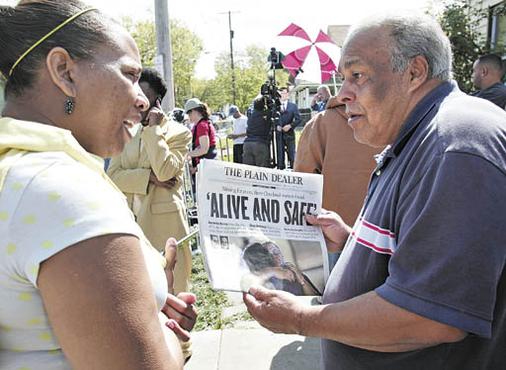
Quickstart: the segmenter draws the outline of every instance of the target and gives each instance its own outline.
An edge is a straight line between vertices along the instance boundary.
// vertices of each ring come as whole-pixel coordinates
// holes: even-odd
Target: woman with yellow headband
[[[139,53],[134,41],[119,25],[77,0],[20,1],[15,8],[0,6],[0,70],[6,79],[6,103],[0,123],[0,369],[181,369],[183,361],[178,339],[187,341],[196,316],[192,306],[196,297],[186,292],[175,297],[169,294],[176,242],[169,238],[166,261],[152,248],[134,221],[123,196],[103,171],[103,158],[119,154],[131,137],[128,129],[141,120],[141,113],[148,108],[148,101],[137,84],[141,70]]]

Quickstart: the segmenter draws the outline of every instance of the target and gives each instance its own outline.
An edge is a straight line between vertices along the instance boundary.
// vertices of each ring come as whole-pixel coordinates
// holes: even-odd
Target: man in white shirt
[[[229,110],[229,116],[232,115],[234,119],[233,122],[233,132],[226,137],[234,140],[233,151],[233,159],[235,163],[243,163],[243,144],[246,137],[247,123],[247,117],[242,114],[239,110],[237,106],[232,105]]]

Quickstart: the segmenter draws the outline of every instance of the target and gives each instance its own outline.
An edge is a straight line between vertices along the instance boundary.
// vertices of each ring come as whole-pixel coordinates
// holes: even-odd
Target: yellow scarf
[[[70,131],[46,124],[18,120],[5,117],[7,118],[0,118],[0,191],[3,189],[4,182],[10,168],[24,155],[30,152],[64,152],[72,158],[99,174],[106,181],[117,191],[124,196],[121,191],[105,173],[103,160],[99,157],[89,153],[84,149],[72,135]],[[143,234],[141,237],[144,241],[145,245],[150,247],[158,257],[163,268],[167,265],[167,260],[158,253]]]
[[[120,191],[104,171],[103,166],[103,160],[96,156],[85,151],[84,149],[72,135],[70,131],[49,125],[26,121],[22,121],[6,117],[0,119],[0,191],[2,190],[5,179],[9,170],[21,157],[29,152],[63,152],[67,154],[72,158],[99,174],[118,191]]]

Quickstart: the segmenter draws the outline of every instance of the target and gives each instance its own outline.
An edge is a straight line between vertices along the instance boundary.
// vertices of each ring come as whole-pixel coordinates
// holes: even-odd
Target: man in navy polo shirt
[[[304,306],[288,293],[252,288],[244,298],[250,312],[262,325],[276,332],[295,333],[322,338],[322,369],[338,369],[411,370],[415,369],[446,370],[468,370],[505,369],[506,327],[506,234],[503,229],[506,210],[506,112],[486,101],[463,94],[451,79],[451,49],[449,41],[435,21],[421,14],[388,16],[366,20],[351,30],[343,46],[339,69],[343,77],[343,85],[338,96],[345,105],[356,141],[376,147],[387,146],[380,157],[369,186],[364,207],[352,230],[335,212],[307,217],[308,221],[322,227],[330,251],[344,250],[328,281],[321,306]]]

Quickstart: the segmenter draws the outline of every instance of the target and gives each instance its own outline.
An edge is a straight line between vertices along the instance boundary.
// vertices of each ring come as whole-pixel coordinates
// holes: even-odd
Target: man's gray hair
[[[358,34],[368,30],[385,27],[390,29],[390,36],[393,42],[390,46],[392,68],[394,72],[402,72],[406,70],[411,59],[420,55],[425,57],[428,63],[429,68],[428,75],[428,79],[448,80],[452,78],[452,58],[451,45],[449,40],[436,20],[424,14],[405,14],[386,14],[365,19],[350,30],[343,45],[343,51],[351,39]]]
[[[329,89],[328,85],[325,85],[324,84],[320,85],[317,89],[317,91],[320,90],[326,90],[330,95],[330,87]]]

